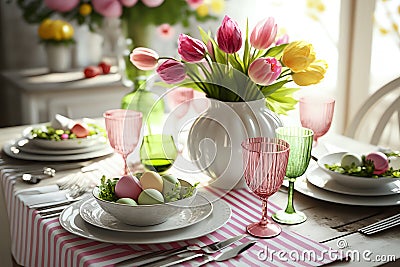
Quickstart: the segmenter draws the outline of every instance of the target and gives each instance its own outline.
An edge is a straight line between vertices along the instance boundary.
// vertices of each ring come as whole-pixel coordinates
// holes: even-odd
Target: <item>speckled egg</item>
[[[360,156],[356,154],[352,153],[344,153],[341,159],[341,166],[351,166],[353,163],[356,166],[361,166],[362,164],[362,160]]]
[[[171,175],[162,175],[163,183],[163,188],[162,193],[166,202],[176,201],[180,198],[180,194],[181,186],[179,180],[175,177]]]
[[[162,194],[159,191],[155,189],[150,188],[148,189],[144,189],[140,194],[138,200],[138,204],[141,205],[148,205],[159,204],[164,203],[164,198]]]
[[[147,171],[143,173],[143,174],[140,178],[140,182],[143,190],[148,189],[155,189],[161,193],[163,192],[163,180],[159,174],[153,171]]]
[[[118,198],[130,198],[137,201],[140,193],[142,192],[142,188],[138,179],[134,176],[126,175],[128,176],[122,176],[118,181],[115,187],[115,193]]]
[[[387,156],[384,153],[380,152],[372,152],[366,156],[366,160],[370,160],[373,162],[375,169],[373,173],[377,175],[383,174],[385,172],[389,169],[389,165]]]
[[[138,205],[136,201],[130,198],[121,198],[116,201],[116,202],[120,204],[124,204],[132,206],[136,206]]]

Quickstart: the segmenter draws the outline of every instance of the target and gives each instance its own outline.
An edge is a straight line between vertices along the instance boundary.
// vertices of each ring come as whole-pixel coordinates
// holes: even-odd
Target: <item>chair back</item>
[[[346,135],[355,139],[395,150],[400,150],[400,76],[394,80],[386,84],[371,95],[358,111],[345,131],[345,135]]]

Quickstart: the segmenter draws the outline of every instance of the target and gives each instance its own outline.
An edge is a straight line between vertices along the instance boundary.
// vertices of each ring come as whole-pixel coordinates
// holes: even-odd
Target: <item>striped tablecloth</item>
[[[58,218],[44,219],[33,209],[28,208],[15,194],[16,181],[11,174],[2,172],[1,177],[4,191],[7,202],[7,209],[10,222],[13,255],[17,263],[24,266],[110,266],[144,251],[165,249],[184,246],[195,243],[201,245],[210,243],[240,234],[245,233],[245,226],[250,223],[259,220],[261,213],[261,202],[255,195],[244,189],[231,191],[227,193],[217,189],[206,189],[211,193],[217,195],[223,195],[223,199],[232,207],[232,215],[229,221],[221,228],[203,237],[190,240],[165,244],[157,244],[157,240],[154,240],[154,245],[126,245],[105,243],[79,237],[64,230],[59,223]],[[331,248],[293,232],[284,230],[279,236],[269,239],[259,239],[257,244],[237,258],[218,263],[212,263],[209,265],[228,266],[317,266],[325,264],[337,259],[338,255]],[[115,158],[111,157],[102,161],[98,165],[106,175],[111,175],[119,170],[120,166],[115,164]],[[279,207],[269,201],[269,214],[275,212]],[[86,179],[99,179],[93,174],[88,174]],[[190,267],[195,261],[184,264]],[[246,242],[246,238],[240,241]]]

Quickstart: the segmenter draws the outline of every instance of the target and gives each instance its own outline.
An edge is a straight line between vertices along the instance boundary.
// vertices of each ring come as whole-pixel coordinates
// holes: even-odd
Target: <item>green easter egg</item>
[[[158,190],[150,188],[151,189],[146,189],[141,192],[138,198],[138,201],[139,205],[148,205],[159,204],[164,203],[164,198],[163,196]]]
[[[116,201],[116,202],[120,204],[124,204],[132,206],[137,206],[137,205],[136,201],[130,198],[121,198]]]
[[[178,179],[175,177],[171,175],[164,175],[162,176],[163,182],[163,188],[162,193],[166,202],[171,202],[180,199],[180,195],[181,185]]]

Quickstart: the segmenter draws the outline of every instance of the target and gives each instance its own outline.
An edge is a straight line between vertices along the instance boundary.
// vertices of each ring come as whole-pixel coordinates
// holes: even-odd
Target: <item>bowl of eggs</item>
[[[93,195],[100,207],[120,221],[129,225],[142,226],[147,226],[159,224],[165,222],[168,218],[186,208],[190,208],[193,201],[197,193],[197,184],[193,185],[186,181],[175,177],[171,175],[161,175],[151,170],[135,176],[131,175],[127,175],[120,178],[106,179],[103,175],[101,185],[93,189]]]
[[[395,170],[391,164],[391,160],[382,152],[372,152],[366,155],[361,155],[354,153],[342,152],[325,155],[318,160],[318,164],[321,169],[330,175],[333,180],[340,184],[354,188],[376,188],[393,182],[399,180],[400,170]]]

